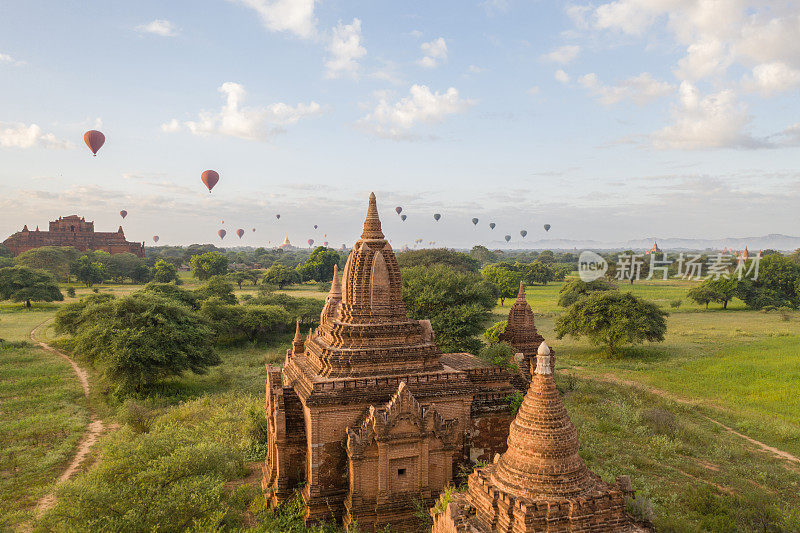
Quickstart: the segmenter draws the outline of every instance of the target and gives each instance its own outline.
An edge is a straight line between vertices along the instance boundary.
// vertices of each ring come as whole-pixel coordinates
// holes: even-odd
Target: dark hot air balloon
[[[545,223],[544,228],[548,233],[551,227],[551,225],[550,224],[546,224]]]
[[[509,242],[511,240],[511,236],[509,235],[505,235],[505,237],[504,237],[506,242]]]
[[[214,186],[218,183],[219,179],[219,175],[216,171],[212,170],[205,170],[201,175],[201,179],[208,189],[210,194]]]
[[[241,229],[237,229],[236,233],[240,239],[242,238],[245,232],[244,230],[240,228]]]
[[[127,216],[128,212],[125,210],[121,210],[119,214],[123,219]]]
[[[101,147],[102,147],[105,141],[105,135],[99,131],[95,130],[89,130],[84,135],[84,140],[86,144],[90,149],[95,157],[97,152]]]
[[[280,214],[276,214],[275,216],[277,217],[275,218],[279,220],[281,216]]]
[[[404,221],[407,219],[407,215],[403,214],[402,216],[401,214],[401,220]]]
[[[401,213],[403,209],[401,206],[397,206],[395,209],[395,210],[398,215],[401,214]]]
[[[433,217],[435,221],[439,221],[441,217],[441,214],[437,213],[433,215]]]
[[[479,221],[479,219],[477,218],[472,218],[472,221],[473,225],[477,225]]]
[[[524,239],[527,235],[527,230],[521,230],[520,233],[520,234]]]
[[[252,232],[255,232],[256,230],[256,228],[252,228]]]
[[[495,229],[496,225],[494,222],[491,222],[489,225],[490,229]]]
[[[315,230],[318,229],[318,225],[314,224],[316,225],[313,226]]]
[[[308,239],[308,241],[307,241],[310,248],[314,243],[314,239]]]
[[[220,229],[218,232],[219,237],[223,240],[227,233],[225,229]]]
[[[157,243],[159,241],[159,237],[160,236],[156,235],[154,236],[153,237],[153,241]]]

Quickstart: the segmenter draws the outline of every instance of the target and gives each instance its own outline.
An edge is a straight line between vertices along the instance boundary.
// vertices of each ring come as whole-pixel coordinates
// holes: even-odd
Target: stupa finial
[[[384,239],[384,234],[382,233],[381,222],[379,218],[375,194],[370,192],[368,209],[361,238],[364,239]]]

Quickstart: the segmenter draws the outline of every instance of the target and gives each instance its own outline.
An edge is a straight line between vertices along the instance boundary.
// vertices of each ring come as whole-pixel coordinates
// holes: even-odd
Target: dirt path
[[[90,410],[90,421],[84,434],[80,441],[74,458],[58,478],[57,485],[71,478],[79,469],[93,446],[103,432],[107,429],[103,422]],[[36,326],[30,333],[30,339],[42,349],[58,355],[70,364],[82,387],[84,395],[88,401],[90,393],[88,372],[80,367],[75,361],[65,354],[37,338],[35,333],[50,320],[49,319]],[[36,516],[40,516],[55,505],[56,501],[55,490],[40,499],[36,508]]]
[[[572,366],[571,369],[585,372],[584,377],[598,381],[628,386],[642,390],[684,405],[696,406],[702,403],[701,401],[684,398],[660,389],[654,388],[638,382],[621,378],[611,373],[597,374],[592,373],[583,367],[577,366]],[[741,433],[717,420],[705,415],[701,415],[706,419],[733,434],[747,441],[761,450],[784,460],[800,465],[800,458],[788,452],[776,448]]]

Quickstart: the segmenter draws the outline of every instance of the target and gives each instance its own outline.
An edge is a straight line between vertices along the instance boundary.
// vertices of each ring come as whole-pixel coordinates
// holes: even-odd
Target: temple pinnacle
[[[519,291],[517,296],[517,300],[522,300],[523,302],[526,298],[525,293],[524,282],[520,280],[520,284]]]
[[[364,239],[384,239],[384,234],[382,233],[381,224],[378,213],[375,194],[374,193],[370,193],[368,209],[361,238]]]

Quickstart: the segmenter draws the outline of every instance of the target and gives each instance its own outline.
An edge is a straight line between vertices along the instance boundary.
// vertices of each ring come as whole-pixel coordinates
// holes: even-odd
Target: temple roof
[[[597,483],[578,453],[577,431],[567,413],[555,384],[550,365],[550,349],[542,343],[530,387],[510,428],[507,451],[499,458],[492,473],[492,480],[499,489],[511,495],[533,499],[554,497],[565,498],[581,495],[592,491]]]
[[[535,355],[536,351],[543,338],[538,334],[532,309],[527,301],[523,282],[520,282],[520,288],[516,299],[509,313],[505,330],[500,336],[500,340],[509,344],[518,351],[530,356]]]

